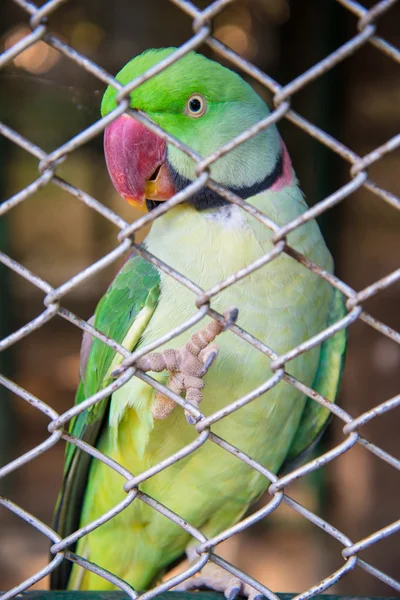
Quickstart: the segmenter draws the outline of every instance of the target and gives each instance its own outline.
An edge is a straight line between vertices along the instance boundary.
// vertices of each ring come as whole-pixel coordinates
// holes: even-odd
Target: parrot
[[[343,295],[322,278],[283,251],[269,262],[214,294],[210,301],[211,308],[224,316],[224,326],[209,315],[138,361],[135,365],[200,408],[205,416],[212,415],[261,386],[274,374],[270,357],[233,332],[233,322],[281,356],[347,315]],[[270,114],[267,104],[239,74],[193,50],[130,91],[130,106],[205,159]],[[142,248],[186,277],[202,290],[208,290],[273,250],[272,231],[252,215],[206,185],[155,219]],[[183,408],[135,375],[106,398],[79,413],[70,424],[70,434],[92,445],[134,475],[142,474],[198,438],[194,422]],[[271,483],[268,478],[209,439],[191,453],[143,481],[138,488],[210,538],[237,523]],[[187,530],[136,497],[126,508],[79,539],[70,550],[121,578],[136,590],[150,589],[180,558],[198,559],[196,543]],[[331,412],[282,379],[275,386],[212,424],[211,431],[275,474],[294,467],[325,430]],[[195,293],[133,249],[102,298],[90,323],[130,351],[142,349],[198,313]],[[134,207],[150,212],[196,180],[196,162],[181,149],[126,112],[105,127],[104,150],[109,175],[118,193]],[[288,153],[275,124],[270,125],[211,163],[210,178],[238,196],[282,227],[308,210]],[[55,513],[56,530],[63,538],[105,514],[125,499],[124,476],[70,443],[66,449],[63,481]],[[345,328],[285,364],[286,372],[335,403],[342,376],[346,345]],[[124,357],[101,340],[84,333],[76,405],[110,385]],[[209,561],[202,570],[176,588],[190,590],[201,584],[223,592],[229,600],[240,593],[252,600],[261,598],[258,591]],[[286,243],[328,272],[333,272],[333,260],[315,220],[309,220],[289,233]],[[116,584],[66,559],[52,574],[52,589],[113,590]],[[128,62],[115,78],[124,86],[170,56],[176,48],[149,49]],[[103,118],[117,107],[117,90],[109,85],[100,104]]]

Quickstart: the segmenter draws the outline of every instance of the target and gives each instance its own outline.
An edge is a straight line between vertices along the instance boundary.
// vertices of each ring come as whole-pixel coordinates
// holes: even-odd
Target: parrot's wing
[[[94,317],[94,327],[124,346],[130,351],[134,349],[153,314],[158,302],[160,293],[159,274],[155,267],[138,256],[132,256],[126,261],[107,291],[97,306]],[[62,537],[66,537],[79,528],[81,510],[91,459],[90,455],[81,451],[74,445],[67,444],[63,481],[55,512],[55,528]],[[75,404],[78,404],[110,383],[112,370],[123,360],[122,356],[97,338],[90,341],[86,338],[83,343],[86,356],[82,357],[87,367],[81,370],[82,377],[76,395]],[[101,429],[107,417],[109,400],[108,397],[81,413],[71,421],[69,430],[71,434],[95,447]],[[51,574],[51,589],[65,589],[72,563],[64,561],[58,569]]]
[[[315,446],[319,440],[330,420],[331,412],[309,397],[306,402],[297,432],[282,467],[281,471],[289,471],[296,467]],[[347,340],[347,329],[343,329],[322,343],[318,369],[312,387],[317,392],[332,402],[335,402],[342,378]],[[332,298],[328,326],[343,318],[347,313],[343,295],[335,289]]]

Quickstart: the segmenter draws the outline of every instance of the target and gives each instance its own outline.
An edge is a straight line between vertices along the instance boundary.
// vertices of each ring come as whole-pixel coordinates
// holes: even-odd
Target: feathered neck
[[[284,143],[282,142],[281,149],[277,157],[273,170],[264,177],[261,181],[257,181],[253,184],[240,187],[226,186],[228,190],[242,198],[247,199],[269,190],[274,191],[278,191],[285,187],[293,184],[294,178],[291,162],[288,152]],[[206,186],[195,193],[188,202],[198,211],[208,210],[231,205],[230,201],[226,199],[210,188]],[[171,163],[167,162],[169,171],[177,192],[181,191],[191,183],[189,179],[183,176],[175,169]],[[158,206],[159,202],[148,200],[146,202],[149,211]]]

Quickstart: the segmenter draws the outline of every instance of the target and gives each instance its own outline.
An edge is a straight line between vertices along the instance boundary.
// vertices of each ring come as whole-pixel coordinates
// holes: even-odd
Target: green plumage
[[[160,292],[160,279],[158,271],[150,264],[141,258],[137,256],[129,258],[123,266],[112,284],[101,300],[96,310],[94,326],[98,328],[105,334],[122,344],[132,324],[143,309],[149,309],[150,316],[156,307]],[[111,364],[115,356],[113,349],[99,340],[95,338],[90,352],[86,369],[85,384],[85,394],[87,398],[111,381],[109,372]]]
[[[152,120],[205,156],[268,114],[268,107],[240,77],[201,56],[192,53],[133,92],[131,105],[146,112]],[[235,306],[239,309],[238,324],[281,355],[342,318],[346,311],[342,296],[326,282],[284,253],[212,298],[212,307],[219,311]],[[236,206],[200,211],[187,203],[174,208],[154,222],[145,243],[149,251],[206,290],[260,258],[273,248],[270,230]],[[200,449],[144,482],[140,488],[211,537],[235,523],[269,485],[263,476],[208,440]],[[198,436],[178,406],[166,420],[154,420],[151,410],[155,391],[135,376],[107,399],[78,416],[72,426],[72,433],[92,444],[137,475],[189,444]],[[139,257],[129,258],[96,309],[94,326],[130,350],[154,341],[196,313],[195,294]],[[273,472],[291,464],[320,436],[330,412],[282,381],[270,391],[213,425],[212,431],[244,451]],[[191,538],[186,532],[137,498],[126,510],[79,541],[77,553],[117,574],[137,589],[146,589],[181,554]],[[272,170],[281,151],[284,157],[282,176],[274,186],[246,200],[282,226],[308,210],[275,126],[219,159],[212,167],[213,176],[225,186],[252,185],[260,181]],[[124,499],[123,477],[72,447],[67,450],[65,478],[58,506],[57,527],[63,537],[100,516]],[[272,375],[269,358],[229,331],[218,337],[219,356],[204,379],[206,388],[200,409],[208,416],[263,384]],[[286,371],[334,402],[341,377],[346,336],[342,330],[322,344],[286,364]],[[76,401],[89,397],[107,385],[113,368],[123,359],[97,339],[91,347]],[[315,221],[308,222],[288,235],[288,243],[330,272],[334,265]],[[53,576],[53,587],[92,589],[112,589],[111,584],[75,566],[68,580],[68,566]],[[124,84],[169,54],[171,50],[151,51],[131,61],[117,76]],[[193,180],[193,163],[177,150],[168,146],[168,161],[179,174]],[[192,92],[203,94],[209,107],[203,118],[191,119],[185,111],[185,103]],[[181,348],[193,332],[204,327],[206,319],[162,348]],[[102,107],[103,115],[115,107],[115,94],[110,88],[105,94]],[[168,375],[163,373],[152,376],[165,384]]]
[[[158,302],[160,277],[157,270],[151,265],[138,256],[132,256],[125,263],[96,308],[95,314],[94,327],[111,338],[123,345],[124,340],[133,323],[141,311],[146,311],[150,317]],[[68,443],[66,450],[63,485],[58,501],[55,517],[55,527],[64,537],[79,527],[81,506],[85,490],[91,457]],[[85,373],[85,383],[81,379],[74,403],[78,404],[111,383],[110,368],[113,362],[122,361],[122,356],[100,340],[95,338],[92,343],[87,362]],[[70,422],[70,433],[76,437],[83,440],[91,445],[95,445],[106,416],[110,399],[105,399],[81,413]],[[71,565],[65,561],[61,568],[52,574],[52,587],[56,589],[66,587]],[[143,330],[148,320],[143,319]],[[140,328],[136,335],[140,336]]]
[[[318,369],[312,387],[317,392],[332,402],[335,401],[342,377],[347,339],[347,329],[343,329],[333,336],[327,339],[322,345]],[[301,422],[285,461],[284,468],[289,468],[291,461],[298,461],[321,435],[331,415],[329,411],[313,400],[308,397],[302,416]],[[327,326],[332,325],[346,315],[346,309],[343,295],[338,291],[334,291],[332,295],[330,312]]]

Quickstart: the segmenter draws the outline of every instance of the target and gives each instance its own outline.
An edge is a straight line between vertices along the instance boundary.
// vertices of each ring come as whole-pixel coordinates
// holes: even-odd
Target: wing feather
[[[132,351],[139,340],[157,306],[160,294],[160,279],[158,271],[155,267],[140,257],[132,255],[124,264],[98,305],[94,317],[94,327]],[[81,510],[86,487],[91,457],[71,444],[67,443],[63,481],[55,512],[55,528],[62,537],[66,537],[79,528]],[[111,371],[123,358],[106,344],[96,338],[89,341],[84,339],[86,368],[76,393],[75,404],[79,403],[106,387],[111,380]],[[108,397],[78,415],[71,422],[69,430],[71,434],[93,446],[97,443],[101,429],[106,425],[109,403]],[[51,574],[51,589],[66,589],[71,567],[70,561],[65,561]]]
[[[324,342],[321,347],[320,360],[317,372],[312,388],[331,402],[335,402],[340,386],[344,364],[347,339],[347,329],[342,329]],[[312,399],[308,397],[296,435],[281,470],[288,471],[296,467],[315,446],[329,423],[331,412]],[[335,288],[332,299],[329,319],[327,327],[344,317],[347,313],[343,295]]]

